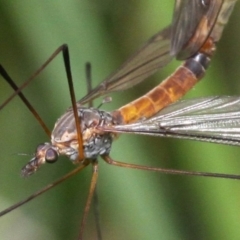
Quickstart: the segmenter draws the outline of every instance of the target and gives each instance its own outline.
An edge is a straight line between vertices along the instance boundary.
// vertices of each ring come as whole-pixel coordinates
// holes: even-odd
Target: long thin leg
[[[86,203],[84,210],[84,212],[80,227],[80,233],[78,239],[81,240],[83,239],[83,233],[86,222],[86,221],[89,211],[91,203],[91,201],[92,201],[96,186],[98,175],[98,162],[96,161],[92,162],[93,170],[91,181],[90,187]]]
[[[98,193],[97,182],[96,185],[93,197],[93,205],[94,217],[96,226],[97,234],[97,239],[100,240],[102,239],[101,228],[100,224],[99,211],[99,206]],[[87,93],[89,93],[92,89],[92,84],[91,69],[91,65],[88,61],[85,66],[86,77]],[[89,100],[88,106],[89,108],[93,106],[93,104],[92,99],[90,102]]]
[[[78,152],[79,157],[78,161],[81,162],[84,158],[83,146],[82,133],[81,129],[80,120],[78,116],[78,111],[77,107],[76,100],[73,83],[71,71],[70,62],[69,52],[68,47],[67,45],[63,45],[62,48],[63,58],[68,82],[71,99],[74,115],[76,127],[78,138]]]
[[[3,77],[10,85],[15,91],[0,107],[1,110],[4,107],[17,95],[20,97],[23,102],[28,108],[32,113],[38,121],[50,138],[51,133],[39,115],[21,91],[38,75],[43,71],[48,64],[62,51],[64,63],[67,76],[71,98],[72,106],[74,114],[78,136],[79,157],[79,161],[82,161],[84,159],[83,146],[82,135],[80,125],[80,121],[78,116],[78,112],[74,90],[70,64],[69,51],[67,45],[63,45],[58,48],[42,66],[26,81],[19,87],[17,86],[7,73],[4,68],[0,65],[0,73]],[[43,189],[33,194],[24,200],[8,208],[1,212],[0,211],[0,216],[1,216],[11,211],[33,199],[43,193],[60,183],[69,177],[76,173],[90,163],[86,160],[85,164],[78,168],[73,171],[57,181],[49,185]],[[89,207],[95,187],[96,183],[94,181],[96,174],[93,173],[92,181],[90,190],[89,195],[85,209],[85,213],[83,218],[81,231],[83,231],[85,221],[87,214],[89,210]],[[88,80],[90,79],[90,65],[88,65]],[[91,88],[91,83],[88,81],[88,92]]]
[[[15,91],[0,107],[0,110],[4,107],[17,95],[19,95],[19,96],[30,110],[29,106],[28,101],[26,103],[26,99],[22,94],[22,98],[19,94],[20,94],[23,89],[46,68],[49,63],[61,52],[62,52],[68,82],[71,99],[76,125],[76,127],[78,135],[78,140],[79,146],[78,144],[79,152],[79,162],[83,160],[84,159],[83,146],[82,135],[80,125],[80,121],[78,117],[78,113],[77,108],[75,95],[74,90],[72,77],[70,63],[69,53],[68,46],[64,44],[58,48],[47,60],[31,77],[22,84],[19,88],[15,89],[16,85],[14,87],[10,82],[9,80],[9,84],[12,86]],[[38,115],[32,114],[37,118]],[[4,75],[5,71],[3,71],[3,77]],[[34,113],[33,111],[30,112]],[[45,128],[44,129],[46,132]]]
[[[63,48],[67,46],[66,43],[55,50],[54,52],[38,70],[34,72],[35,73],[21,85],[2,105],[0,105],[0,110],[4,107],[16,96],[27,86],[45,69],[48,65],[59,53],[63,51]]]
[[[97,238],[98,240],[102,240],[102,236],[101,229],[100,220],[99,215],[100,217],[99,211],[99,207],[98,190],[98,185],[96,182],[96,185],[93,197],[93,208],[95,220],[96,227],[97,233]]]
[[[159,172],[167,174],[180,175],[188,175],[193,176],[208,177],[219,178],[232,179],[237,180],[235,179],[240,179],[240,175],[229,174],[213,173],[201,172],[189,171],[170,169],[158,168],[131,164],[120,162],[113,160],[110,156],[106,155],[102,156],[101,156],[104,160],[106,162],[109,164],[120,167],[130,168],[135,169],[151,171]]]
[[[4,215],[21,206],[37,197],[47,191],[51,189],[57,185],[61,183],[70,177],[74,175],[80,171],[84,168],[89,165],[89,161],[87,161],[83,163],[83,164],[64,176],[40,190],[31,195],[25,199],[15,204],[4,210],[0,212],[0,217]]]
[[[90,93],[92,89],[92,84],[91,69],[91,65],[88,61],[85,66],[86,76],[87,92],[88,93]],[[89,108],[93,106],[93,103],[91,99],[88,104]]]
[[[44,122],[40,116],[34,108],[31,103],[30,103],[22,92],[19,92],[18,95],[23,102],[34,116],[42,127],[46,133],[49,137],[50,139],[51,135],[51,132]],[[19,88],[8,74],[5,69],[4,69],[2,65],[0,65],[0,74],[13,89],[13,90],[17,91]]]

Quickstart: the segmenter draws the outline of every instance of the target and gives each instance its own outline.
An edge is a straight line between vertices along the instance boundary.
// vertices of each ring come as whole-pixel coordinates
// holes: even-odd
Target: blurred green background
[[[111,0],[27,1],[0,1],[0,62],[19,85],[30,76],[50,55],[60,44],[67,43],[70,48],[73,77],[75,81],[75,88],[78,100],[86,93],[84,65],[86,61],[92,62],[94,86],[120,66],[141,44],[158,31],[171,22],[174,1],[160,0],[139,1]],[[100,217],[103,239],[240,239],[240,181],[181,176],[167,176],[163,174],[126,169],[109,166],[100,160],[99,180],[98,185],[100,205]],[[20,100],[16,98],[0,112],[1,149],[0,154],[0,208],[3,209],[20,200],[71,170],[75,167],[63,156],[57,164],[43,166],[38,173],[26,179],[20,178],[20,169],[29,160],[31,156],[20,156],[16,153],[33,153],[38,144],[49,140],[39,125]],[[52,239],[76,239],[91,176],[91,168],[89,168],[49,192],[0,219],[0,239]],[[239,148],[184,140],[164,139],[140,136],[123,135],[113,145],[111,156],[116,160],[145,165],[188,170],[231,173],[240,174]],[[204,80],[195,87],[186,97],[195,97],[217,95],[240,95],[239,44],[240,40],[239,25],[240,4],[237,4],[224,33],[216,54]],[[54,125],[54,121],[71,105],[61,55],[24,91],[51,129]],[[119,94],[113,94],[113,102],[102,107],[110,110],[115,109],[143,94],[158,83],[174,70],[179,63],[175,62],[145,83]],[[85,239],[96,239],[96,231],[92,210],[86,225]],[[0,104],[13,92],[1,78],[0,85]]]

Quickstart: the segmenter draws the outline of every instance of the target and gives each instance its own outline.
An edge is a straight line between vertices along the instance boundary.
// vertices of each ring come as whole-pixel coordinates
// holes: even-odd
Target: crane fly
[[[37,171],[42,164],[56,162],[60,155],[66,155],[74,164],[81,164],[76,169],[57,181],[22,201],[1,212],[1,216],[9,212],[51,188],[92,163],[93,171],[89,193],[81,224],[79,239],[83,238],[83,231],[98,177],[98,166],[97,157],[101,156],[105,162],[116,166],[174,174],[202,176],[239,179],[238,175],[186,171],[142,166],[115,161],[110,157],[111,143],[121,133],[133,133],[158,136],[185,138],[234,145],[239,145],[238,127],[239,109],[239,97],[213,97],[183,101],[170,105],[179,99],[195,85],[204,75],[215,49],[215,44],[220,39],[224,25],[226,24],[236,1],[222,1],[218,0],[210,1],[182,1],[176,0],[175,12],[172,26],[161,31],[155,35],[115,73],[101,83],[80,100],[76,102],[70,67],[69,53],[67,45],[63,45],[55,51],[49,59],[19,88],[10,77],[1,65],[0,71],[3,77],[16,92],[2,104],[0,108],[5,107],[14,96],[18,95],[37,119],[47,134],[51,139],[51,143],[43,143],[38,146],[33,158],[22,168],[22,176],[29,176]],[[70,90],[72,105],[57,121],[51,133],[38,114],[21,91],[56,57],[62,51]],[[96,108],[89,108],[82,106],[94,99],[114,91],[125,90],[141,82],[170,62],[175,55],[177,59],[186,60],[175,72],[147,94],[120,108],[110,113]]]

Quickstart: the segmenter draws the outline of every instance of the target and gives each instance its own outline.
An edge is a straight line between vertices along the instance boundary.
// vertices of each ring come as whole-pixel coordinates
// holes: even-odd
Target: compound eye
[[[58,155],[56,151],[54,149],[50,148],[46,151],[45,158],[46,162],[51,163],[53,163],[57,161],[58,159]]]

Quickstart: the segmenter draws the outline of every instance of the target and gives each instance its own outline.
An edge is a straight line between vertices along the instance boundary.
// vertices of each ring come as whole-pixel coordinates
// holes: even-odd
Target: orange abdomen
[[[145,95],[125,105],[119,109],[114,111],[113,114],[115,116],[119,123],[131,123],[141,119],[149,118],[168,105],[176,101],[182,97],[187,92],[204,76],[206,68],[208,67],[212,54],[216,47],[210,39],[204,45],[198,53],[184,62],[174,73]]]

